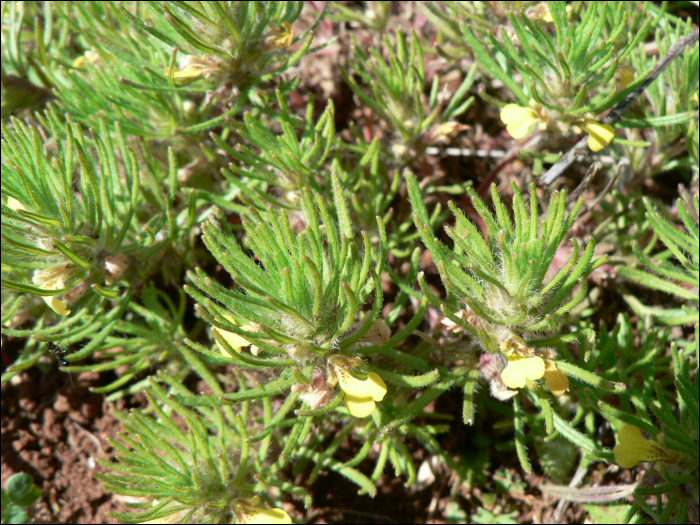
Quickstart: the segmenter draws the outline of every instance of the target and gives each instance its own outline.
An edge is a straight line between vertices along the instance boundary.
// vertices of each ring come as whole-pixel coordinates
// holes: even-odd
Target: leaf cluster
[[[496,214],[492,214],[481,199],[473,190],[469,191],[473,206],[488,229],[488,240],[484,238],[474,224],[450,202],[450,208],[457,220],[456,227],[445,226],[445,231],[455,244],[452,250],[432,236],[430,229],[425,226],[426,214],[415,177],[409,174],[407,178],[415,211],[414,220],[424,242],[433,257],[446,288],[458,302],[464,302],[483,323],[507,326],[521,333],[531,333],[556,328],[559,318],[583,300],[587,292],[586,276],[604,262],[604,258],[593,259],[594,241],[589,241],[581,252],[577,241],[572,239],[572,253],[567,263],[554,275],[547,275],[556,253],[576,218],[583,202],[579,200],[570,214],[566,217],[566,192],[554,194],[549,202],[546,217],[540,221],[534,184],[530,189],[529,212],[517,186],[513,184],[515,222],[492,184],[491,192]],[[493,351],[491,339],[475,326],[455,317],[457,304],[444,303],[427,289],[424,280],[419,280],[423,292],[437,306],[445,306],[448,317],[463,329],[479,336],[486,349]],[[569,299],[570,293],[578,286],[578,291]]]
[[[554,31],[553,35],[548,34],[547,17],[540,18],[523,13],[509,13],[509,19],[517,40],[517,44],[502,27],[500,31],[500,41],[490,30],[488,34],[489,53],[475,31],[467,25],[463,31],[463,37],[488,75],[503,82],[520,104],[527,106],[530,99],[568,119],[587,113],[598,114],[616,105],[646,78],[648,71],[641,71],[638,77],[626,87],[618,92],[614,84],[614,76],[618,68],[644,39],[652,27],[654,20],[643,11],[636,11],[627,4],[592,3],[568,13],[561,2],[547,2]],[[516,71],[523,77],[522,87],[512,78]],[[506,64],[499,63],[493,55],[497,52],[506,59]],[[635,28],[634,34],[629,33],[629,27]],[[646,18],[640,25],[639,18]]]
[[[415,32],[408,40],[402,31],[397,31],[395,47],[385,34],[382,49],[370,49],[366,54],[355,40],[353,54],[346,68],[340,68],[344,79],[365,107],[369,108],[386,123],[395,136],[390,148],[399,165],[408,165],[423,154],[425,147],[440,136],[450,133],[442,126],[449,126],[450,121],[467,111],[475,99],[466,96],[475,79],[476,69],[472,69],[444,107],[444,100],[439,100],[441,85],[440,75],[434,75],[428,99],[424,97],[425,71],[425,62],[422,44]],[[381,55],[383,50],[386,58]]]
[[[339,179],[334,175],[334,203],[339,223],[334,220],[328,207],[320,194],[314,200],[308,189],[302,189],[302,205],[306,227],[297,233],[293,232],[288,213],[268,208],[264,217],[253,207],[243,217],[246,239],[261,267],[242,250],[225,221],[212,216],[202,227],[204,243],[234,280],[239,290],[228,290],[200,271],[189,274],[196,288],[186,287],[186,291],[200,303],[199,313],[212,324],[226,331],[236,333],[265,351],[278,355],[292,344],[300,351],[325,354],[333,347],[348,348],[368,332],[378,315],[382,302],[382,292],[378,277],[383,265],[386,249],[383,242],[379,254],[373,255],[368,234],[362,234],[363,250],[362,256],[353,240],[354,234]],[[371,291],[376,293],[374,308],[352,335],[347,337],[363,304]],[[246,323],[253,323],[259,331],[246,331],[240,327]],[[280,366],[273,359],[268,366]],[[227,320],[226,315],[232,316],[235,321]],[[230,310],[220,307],[226,304]]]
[[[696,320],[698,315],[698,296],[697,291],[700,284],[698,273],[698,254],[699,250],[698,199],[697,194],[691,203],[688,195],[688,202],[681,199],[677,199],[677,209],[686,231],[679,231],[652,203],[651,199],[645,198],[644,205],[647,211],[646,217],[654,231],[668,250],[653,259],[649,258],[644,250],[640,250],[636,242],[632,244],[634,252],[645,270],[627,266],[618,268],[620,275],[653,289],[674,295],[682,300],[690,302],[690,305],[679,309],[665,308],[650,308],[644,305],[634,295],[626,295],[625,298],[633,309],[641,315],[651,315],[662,324],[684,324]],[[674,256],[683,266],[674,265],[667,259]]]

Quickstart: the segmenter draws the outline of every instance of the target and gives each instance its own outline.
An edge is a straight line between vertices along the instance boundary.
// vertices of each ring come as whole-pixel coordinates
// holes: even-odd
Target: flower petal
[[[226,331],[218,328],[212,328],[216,330],[226,341],[237,353],[241,353],[243,347],[249,345],[250,343],[249,341],[235,333]],[[220,350],[223,355],[226,355],[224,348],[220,347]]]
[[[239,335],[225,330],[214,327],[213,330],[217,331],[237,353],[241,353],[243,347],[251,345],[251,342]],[[249,323],[241,327],[244,330],[254,332],[259,331]],[[234,325],[238,324],[233,316],[224,313],[225,318]],[[224,349],[220,346],[220,352],[225,356],[227,355]]]
[[[623,468],[631,468],[641,461],[651,461],[657,459],[657,455],[653,450],[656,442],[651,440],[645,440],[642,436],[641,432],[635,425],[623,425],[618,432],[618,438],[619,444],[614,447],[614,454],[616,463]]]
[[[247,340],[237,334],[219,328],[213,327],[212,330],[218,332],[224,339],[237,353],[241,353],[243,347],[250,344]],[[234,325],[238,324],[233,316],[224,313],[225,318]],[[221,353],[226,357],[227,353],[221,345],[218,345]]]
[[[370,415],[376,407],[376,404],[372,397],[360,397],[351,395],[346,392],[345,397],[345,403],[348,410],[354,417],[362,418]]]
[[[501,372],[501,377],[504,383],[510,388],[521,388],[525,386],[527,380],[536,380],[542,378],[545,372],[544,360],[538,356],[526,358],[514,356],[509,358],[507,367]]]
[[[552,360],[546,358],[545,363],[545,371],[544,375],[545,381],[551,392],[557,397],[562,395],[565,391],[569,391],[569,380],[567,375],[560,371]]]
[[[549,9],[546,3],[541,2],[536,4],[535,4],[525,10],[525,15],[531,20],[540,20],[547,23],[553,23],[553,18]]]
[[[182,78],[187,79],[197,78],[203,74],[203,67],[198,64],[189,64],[182,70],[176,68],[173,73],[173,79],[180,79]],[[171,75],[170,74],[170,68],[166,68],[163,73],[167,76]]]
[[[588,145],[593,152],[597,152],[601,150],[609,144],[610,144],[615,137],[615,131],[612,125],[606,124],[602,124],[593,120],[589,120],[581,127],[589,134]]]
[[[353,357],[346,358],[342,361],[347,365],[348,368],[353,368],[361,366],[363,363],[362,358],[358,356]]]
[[[619,73],[620,71],[620,76],[619,80],[620,90],[622,90],[629,86],[633,82],[635,78],[635,68],[628,66],[623,66],[618,68]]]
[[[338,377],[341,387],[346,393],[358,398],[368,398],[377,401],[381,401],[386,393],[387,388],[383,380],[375,373],[370,373],[365,381],[358,379],[344,369],[336,367],[335,371]]]
[[[349,412],[356,417],[366,417],[375,409],[376,405],[375,401],[381,401],[387,392],[387,387],[383,380],[377,374],[373,372],[369,374],[366,380],[361,380],[355,377],[346,369],[336,365],[335,363],[331,362],[332,368],[345,394],[345,401]]]
[[[289,47],[292,43],[293,39],[293,31],[290,22],[284,22],[281,27],[277,30],[278,34],[273,37],[273,42],[276,47],[281,48],[285,48]]]
[[[337,380],[345,394],[346,405],[350,413],[356,417],[367,417],[375,408],[375,402],[383,399],[387,391],[386,385],[379,375],[373,372],[369,373],[366,379],[359,379],[351,374],[349,369],[362,365],[362,359],[358,357],[349,358],[341,355],[333,355],[328,359],[329,371],[327,385],[333,386]]]
[[[32,279],[33,284],[38,286],[45,290],[62,290],[66,287],[64,279],[71,275],[71,267],[70,263],[60,263],[51,268],[44,270],[35,270]],[[50,296],[42,296],[42,298],[50,308],[52,308],[57,314],[65,316],[69,315],[71,311],[67,307],[67,303],[58,298],[59,294]]]
[[[383,320],[377,319],[373,324],[367,334],[362,339],[363,342],[377,344],[385,344],[391,337],[391,330]]]
[[[513,363],[509,363],[509,365],[505,368],[501,374],[501,378],[506,385],[511,388],[520,388],[524,387],[526,382],[526,378],[523,372],[517,365]]]
[[[515,139],[519,139],[524,137],[528,134],[530,129],[538,120],[534,111],[530,108],[523,107],[516,104],[507,104],[501,111],[500,115],[501,119],[506,125],[508,133]]]
[[[645,441],[639,428],[633,425],[628,424],[622,426],[618,432],[618,440],[622,443],[631,444],[635,444],[640,443]]]
[[[261,501],[257,495],[250,498],[234,500],[233,509],[237,519],[247,524],[292,524],[291,517],[284,511],[280,509],[268,509],[255,506]]]
[[[291,518],[288,513],[280,509],[268,509],[257,507],[247,507],[245,511],[241,512],[244,523],[249,524],[291,524],[292,522]]]
[[[18,200],[13,197],[9,196],[7,200],[7,204],[10,209],[14,211],[25,210],[25,208]]]
[[[381,401],[384,397],[387,391],[387,388],[385,383],[380,376],[373,372],[368,375],[368,379],[366,380],[368,391],[368,395],[371,395],[375,401]]]
[[[340,367],[334,366],[334,371],[337,377],[341,387],[346,393],[360,397],[364,397],[367,395],[364,390],[363,381],[359,380],[353,376],[345,369]]]
[[[42,298],[50,308],[52,308],[56,313],[60,315],[65,316],[69,315],[71,311],[67,307],[67,303],[56,296],[43,296]]]
[[[516,104],[508,104],[501,109],[500,116],[501,120],[506,124],[522,120],[525,117],[532,112],[531,108],[520,106]]]

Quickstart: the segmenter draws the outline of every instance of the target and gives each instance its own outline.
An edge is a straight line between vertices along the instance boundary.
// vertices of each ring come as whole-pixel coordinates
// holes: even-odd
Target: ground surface
[[[568,505],[557,511],[557,500],[543,497],[537,487],[549,481],[540,475],[523,476],[512,452],[497,453],[494,449],[510,441],[509,433],[494,431],[489,425],[488,407],[473,427],[466,427],[459,419],[461,411],[461,392],[453,391],[441,397],[431,409],[456,416],[450,431],[442,436],[441,446],[454,457],[467,457],[477,463],[490,455],[479,479],[454,487],[454,478],[434,460],[430,469],[430,456],[418,442],[407,442],[415,463],[422,466],[418,487],[404,487],[405,478],[396,477],[388,466],[378,485],[378,494],[373,498],[357,495],[357,488],[337,473],[324,472],[312,486],[304,485],[305,471],[297,479],[314,496],[314,506],[306,511],[297,502],[285,504],[285,509],[296,519],[310,523],[444,523],[465,521],[466,515],[476,512],[488,522],[490,517],[482,508],[507,521],[501,523],[532,523],[581,522],[585,512],[579,505]],[[120,497],[103,491],[92,473],[106,471],[96,460],[114,460],[114,452],[105,439],[117,437],[119,422],[111,413],[102,395],[89,393],[88,387],[102,384],[97,375],[86,373],[70,377],[57,369],[53,363],[47,363],[50,367],[46,376],[36,367],[2,386],[1,420],[2,442],[2,481],[17,471],[30,473],[44,494],[32,511],[34,523],[112,523],[106,512],[124,512],[126,508]],[[590,482],[624,482],[629,473],[614,466],[600,465],[590,471]],[[141,407],[142,397],[136,394],[130,401],[118,400],[110,406],[122,411]],[[357,450],[357,443],[349,443],[339,451],[338,459],[350,459]],[[373,464],[368,461],[363,470],[370,475]]]

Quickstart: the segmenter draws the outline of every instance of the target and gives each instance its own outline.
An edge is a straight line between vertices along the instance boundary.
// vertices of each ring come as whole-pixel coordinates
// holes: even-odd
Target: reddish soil
[[[117,438],[119,422],[110,412],[111,407],[125,412],[130,408],[124,400],[119,400],[110,407],[103,395],[90,393],[88,389],[105,383],[107,379],[91,373],[69,376],[56,369],[45,375],[36,367],[2,385],[2,482],[4,486],[9,476],[17,472],[30,473],[44,495],[29,511],[32,523],[115,523],[106,513],[127,511],[120,496],[103,491],[93,473],[106,471],[96,460],[114,460],[114,451],[105,440]],[[323,472],[311,487],[303,483],[309,472],[302,472],[296,481],[314,496],[314,506],[306,511],[299,501],[290,499],[285,508],[297,521],[314,523],[447,523],[448,506],[454,499],[466,513],[486,506],[504,513],[515,511],[519,522],[542,522],[551,516],[556,506],[556,500],[543,498],[536,488],[543,479],[533,475],[522,479],[518,465],[508,465],[508,475],[512,480],[524,482],[531,493],[498,490],[498,474],[484,470],[486,481],[477,488],[469,488],[465,482],[454,488],[455,477],[439,467],[435,468],[435,477],[419,489],[404,487],[405,477],[396,477],[388,464],[374,498],[357,495],[357,487],[341,476],[332,472]],[[484,428],[465,427],[459,419],[461,408],[461,393],[454,391],[440,398],[434,410],[455,415],[451,431],[441,436],[441,446],[456,459],[468,448],[478,447],[475,436],[483,435]],[[413,439],[406,443],[418,468],[431,455]],[[566,508],[564,522],[579,522],[584,513],[580,506]],[[376,458],[371,455],[359,469],[370,475]],[[349,460],[358,450],[357,443],[349,443],[342,450]],[[499,494],[490,506],[482,494]],[[508,461],[508,453],[497,461]],[[142,399],[137,395],[131,402],[138,402]]]
[[[110,413],[102,395],[91,394],[87,388],[100,385],[98,374],[86,373],[71,377],[55,369],[48,375],[44,375],[35,367],[2,385],[1,421],[2,441],[2,482],[3,488],[9,476],[17,472],[24,472],[33,476],[35,482],[42,490],[43,496],[29,512],[33,523],[110,523],[114,521],[106,516],[107,511],[122,512],[126,510],[117,498],[103,490],[93,475],[94,471],[103,472],[104,468],[97,463],[97,459],[110,460],[115,455],[105,439],[115,438],[119,427],[118,420]],[[116,408],[124,408],[124,400],[116,402]]]

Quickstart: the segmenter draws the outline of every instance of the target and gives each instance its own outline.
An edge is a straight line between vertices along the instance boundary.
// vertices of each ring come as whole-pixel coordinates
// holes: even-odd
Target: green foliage
[[[489,75],[502,81],[521,105],[527,105],[531,98],[556,114],[557,120],[564,123],[587,113],[598,114],[612,107],[643,80],[647,71],[618,94],[614,88],[613,78],[618,67],[645,37],[654,23],[650,16],[640,26],[637,21],[645,16],[644,12],[635,12],[626,4],[609,4],[601,3],[581,4],[567,12],[566,5],[559,2],[547,2],[547,6],[531,11],[507,13],[515,35],[511,37],[506,31],[500,31],[499,37],[488,31],[488,41],[493,53],[488,52],[475,29],[465,24],[463,30],[463,37],[482,67]],[[507,59],[507,66],[500,64],[492,57],[496,51]],[[515,70],[523,76],[522,88],[512,79]],[[551,27],[546,24],[553,24],[554,34],[551,38],[546,33]],[[514,42],[516,36],[522,52],[518,51]],[[635,33],[628,32],[628,25],[635,28]]]
[[[683,166],[698,166],[698,137],[697,128],[698,108],[697,97],[699,80],[696,72],[699,66],[700,47],[695,46],[686,49],[678,59],[673,61],[665,71],[645,90],[644,95],[648,103],[635,104],[628,112],[625,119],[615,125],[619,128],[626,128],[626,138],[630,140],[651,139],[648,135],[644,137],[644,130],[653,131],[653,142],[659,150],[660,154],[650,161],[643,161],[644,150],[630,147],[627,153],[635,171],[643,171],[646,176],[651,176]],[[674,20],[675,24],[668,18],[662,18],[655,31],[655,40],[660,56],[665,55],[672,44],[693,32],[691,21]],[[643,46],[639,46],[630,56],[630,63],[620,74],[621,80],[630,78],[633,73],[644,69],[651,62]]]
[[[651,315],[664,324],[685,324],[697,320],[699,300],[697,290],[700,285],[699,270],[700,231],[698,223],[698,196],[694,196],[692,204],[690,196],[686,194],[687,200],[677,199],[677,209],[686,231],[679,231],[653,206],[651,199],[645,199],[644,204],[647,211],[647,218],[651,226],[667,249],[654,260],[649,258],[634,242],[633,247],[636,256],[647,271],[629,267],[619,267],[618,272],[623,276],[650,288],[674,295],[684,301],[689,301],[691,305],[676,309],[647,307],[632,295],[626,295],[625,299],[638,315]],[[683,266],[675,265],[667,260],[674,256]]]
[[[394,196],[407,194],[401,171],[408,166],[419,166],[424,162],[426,149],[431,146],[449,143],[465,126],[456,120],[473,105],[474,97],[467,96],[476,78],[477,68],[472,67],[459,86],[451,94],[440,74],[434,74],[426,97],[426,63],[422,41],[415,32],[409,38],[401,31],[396,31],[394,45],[386,34],[380,46],[365,51],[355,40],[352,55],[346,67],[340,68],[343,77],[362,105],[372,110],[387,128],[382,137],[375,137],[369,140],[353,125],[350,129],[355,144],[344,145],[344,150],[335,152],[340,163],[334,165],[346,187],[352,189],[352,209],[362,227],[369,229],[376,216],[381,216],[387,225],[395,224],[394,228],[388,227],[389,250],[398,257],[403,258],[411,254],[416,238],[408,206],[390,209]],[[430,225],[435,228],[445,217],[439,203],[434,209]],[[466,182],[451,189],[456,194],[464,192]]]
[[[32,20],[42,15],[51,20],[52,3],[44,3],[42,12],[36,3],[15,2],[2,4],[3,29],[1,50],[2,56],[2,120],[7,119],[18,112],[29,109],[35,110],[41,108],[51,97],[50,90],[52,85],[27,51],[26,40],[34,36]],[[52,34],[45,34],[37,44],[42,52],[51,40]],[[65,47],[68,34],[65,30],[57,43],[60,47]]]
[[[140,411],[133,411],[127,416],[122,414],[124,433],[119,435],[121,442],[109,440],[116,450],[118,463],[101,462],[111,470],[106,474],[95,474],[110,492],[130,496],[140,496],[158,501],[157,505],[134,503],[126,505],[142,512],[112,515],[123,522],[171,519],[184,523],[194,520],[213,523],[227,522],[246,500],[261,492],[269,492],[264,482],[251,483],[247,475],[249,462],[260,477],[271,475],[270,467],[261,468],[259,461],[255,461],[256,453],[266,445],[258,442],[252,446],[248,441],[249,433],[257,426],[246,417],[248,412],[242,416],[233,412],[230,407],[198,407],[192,410],[167,397],[167,392],[153,381],[147,397],[158,419]],[[166,381],[179,390],[185,390],[185,386],[169,376]],[[208,377],[214,392],[222,393],[221,387]],[[183,422],[188,430],[181,429]]]
[[[555,329],[559,324],[559,319],[585,297],[587,288],[585,277],[606,260],[601,258],[593,259],[594,242],[589,242],[582,250],[574,239],[572,257],[556,274],[548,278],[548,272],[558,248],[573,223],[582,204],[580,200],[567,218],[565,211],[566,193],[555,194],[549,203],[546,217],[540,221],[534,184],[530,189],[529,212],[518,188],[513,183],[515,223],[511,219],[494,186],[490,187],[496,213],[492,214],[474,191],[469,191],[473,206],[488,228],[488,244],[478,230],[452,202],[450,207],[457,220],[455,229],[446,225],[445,232],[455,243],[452,251],[434,237],[424,223],[426,213],[414,176],[408,174],[408,181],[415,213],[414,219],[423,241],[433,257],[446,288],[455,299],[465,303],[469,309],[466,317],[476,316],[479,322],[463,319],[452,319],[460,308],[454,299],[451,304],[442,302],[423,285],[423,290],[436,306],[443,307],[446,315],[461,328],[479,337],[486,350],[494,354],[508,339],[508,335],[500,334],[502,326],[507,333],[527,336],[546,329]],[[578,286],[579,290],[569,299],[570,293]]]
[[[320,195],[314,200],[307,189],[302,190],[303,219],[307,227],[294,234],[287,212],[269,208],[264,217],[253,207],[241,217],[247,234],[246,241],[263,267],[258,266],[241,248],[223,217],[210,216],[208,221],[202,225],[203,239],[208,248],[237,284],[239,289],[230,290],[211,280],[201,271],[188,275],[197,288],[184,288],[200,303],[199,314],[219,329],[237,334],[276,358],[267,365],[256,362],[257,366],[280,366],[279,357],[286,354],[295,362],[304,362],[313,355],[324,356],[333,348],[348,349],[368,333],[378,316],[382,303],[382,292],[378,278],[384,263],[385,245],[373,256],[370,242],[366,232],[363,236],[362,256],[353,240],[353,230],[339,180],[334,178],[336,212],[340,222],[333,220],[327,205]],[[357,325],[355,319],[371,291],[376,293],[374,309]],[[233,359],[237,352],[226,351]],[[226,343],[218,338],[219,343],[226,348]]]
[[[107,119],[121,121],[128,133],[165,136],[178,132],[193,133],[211,128],[250,103],[265,106],[268,96],[261,87],[297,62],[308,50],[312,40],[311,32],[296,38],[302,44],[294,54],[288,51],[292,38],[291,30],[281,26],[295,22],[301,11],[301,2],[205,2],[181,2],[171,5],[150,3],[144,12],[139,8],[132,15],[133,6],[118,6],[111,4],[91,4],[72,6],[73,14],[59,9],[60,16],[79,20],[85,54],[74,61],[71,69],[62,74],[47,74],[60,92],[65,108],[78,118],[89,120],[98,110],[104,114],[103,97],[113,101]],[[286,93],[294,86],[294,82],[281,84],[280,89]],[[101,89],[93,89],[96,83]]]
[[[140,145],[136,151],[127,145],[127,140],[120,127],[116,128],[116,141],[111,140],[108,126],[102,121],[99,134],[93,129],[90,138],[69,117],[64,123],[48,110],[40,127],[30,127],[13,118],[11,131],[3,125],[3,169],[2,188],[4,196],[2,234],[3,288],[9,291],[3,311],[3,333],[19,337],[31,335],[42,341],[72,344],[91,338],[90,344],[66,356],[69,363],[124,342],[125,349],[109,356],[106,363],[86,369],[105,371],[128,363],[135,364],[114,387],[120,386],[150,365],[152,357],[163,352],[177,331],[183,314],[164,293],[151,287],[143,292],[144,309],[133,301],[135,293],[153,276],[163,258],[182,248],[180,236],[188,219],[187,211],[176,216],[174,209],[177,163],[171,150],[169,170],[165,173]],[[143,323],[122,320],[130,309],[159,328],[147,334],[153,340],[151,346],[138,340],[119,341],[115,333],[133,334]],[[34,343],[29,343],[25,353],[3,376],[3,382],[35,362],[40,355]],[[157,303],[163,300],[169,308],[170,322],[158,317]],[[56,148],[44,153],[41,140],[48,130]],[[17,329],[16,325],[29,316],[36,318],[35,329]],[[170,267],[170,278],[179,278],[177,267]],[[146,160],[145,171],[137,160],[137,153]],[[159,189],[160,184],[168,185],[165,193]]]
[[[555,435],[550,439],[549,437],[542,440],[537,443],[537,448],[543,470],[549,479],[558,482],[565,482],[569,479],[576,462],[578,454],[577,448],[572,442],[568,441],[560,435]]]
[[[556,429],[567,439],[596,457],[609,457],[609,453],[601,449],[553,412],[543,391],[535,381],[544,378],[551,391],[558,397],[570,388],[567,375],[608,391],[625,389],[567,361],[559,361],[555,345],[568,355],[563,344],[585,334],[557,334],[564,315],[583,300],[587,291],[586,276],[605,262],[605,258],[593,259],[594,242],[590,241],[581,252],[575,239],[569,260],[555,273],[548,272],[559,246],[571,227],[582,204],[579,200],[567,218],[565,192],[554,194],[548,204],[546,216],[540,220],[534,186],[530,187],[530,209],[528,213],[521,193],[514,183],[513,222],[493,185],[491,193],[496,213],[492,214],[475,192],[470,191],[472,205],[488,229],[488,238],[484,239],[478,229],[450,202],[450,207],[456,218],[456,227],[445,226],[446,234],[455,242],[452,251],[434,236],[424,222],[427,215],[415,177],[409,173],[407,177],[416,226],[437,267],[449,298],[442,300],[429,290],[423,274],[417,278],[427,299],[447,317],[446,324],[456,331],[466,331],[479,339],[482,347],[491,357],[481,359],[482,373],[489,379],[492,393],[501,400],[513,399],[516,449],[522,466],[527,471],[531,470],[526,454],[526,437],[523,425],[524,416],[517,392],[508,388],[528,387],[530,400],[542,410],[543,422],[549,435]],[[465,389],[465,423],[473,410],[471,397]],[[553,336],[545,339],[533,337],[544,329],[554,331]]]
[[[535,173],[542,173],[542,162],[553,160],[540,147],[562,150],[572,134],[587,133],[589,148],[597,153],[613,140],[626,148],[634,169],[650,176],[675,164],[697,163],[697,103],[691,102],[697,90],[697,43],[685,51],[682,59],[661,75],[647,92],[651,105],[651,112],[645,106],[636,110],[641,115],[616,123],[617,128],[647,128],[656,132],[654,137],[664,153],[655,160],[642,162],[643,150],[630,149],[650,145],[643,138],[641,130],[627,130],[625,138],[615,136],[615,130],[610,124],[621,115],[614,112],[606,117],[605,123],[599,123],[596,116],[621,105],[643,85],[656,63],[647,56],[642,43],[656,26],[656,38],[659,50],[668,51],[671,43],[692,32],[692,24],[665,13],[666,5],[660,10],[647,3],[578,3],[569,5],[559,2],[538,3],[524,9],[521,3],[509,6],[504,3],[487,13],[472,2],[444,2],[445,10],[429,3],[421,8],[440,30],[439,36],[457,45],[457,49],[470,51],[487,76],[503,84],[509,94],[500,100],[482,91],[481,95],[487,100],[503,108],[501,116],[512,138],[520,139],[529,134],[536,123],[540,133],[523,145],[529,157],[535,156]],[[691,147],[669,147],[669,143],[677,142],[683,132]],[[439,48],[449,60],[463,56],[454,49]],[[669,105],[665,100],[668,84],[677,94]],[[676,158],[688,149],[689,157]],[[505,104],[508,98],[514,99],[516,104]]]
[[[600,331],[600,339],[590,357],[588,367],[600,366],[613,379],[626,381],[630,386],[622,397],[620,408],[612,406],[594,391],[587,391],[587,401],[591,407],[596,407],[617,431],[624,425],[632,425],[650,435],[662,452],[641,480],[633,484],[607,487],[603,490],[594,488],[574,490],[569,487],[548,487],[547,491],[553,495],[581,502],[609,503],[630,495],[634,496],[634,504],[627,508],[625,521],[630,521],[637,513],[646,514],[657,523],[686,521],[690,506],[699,488],[698,449],[698,390],[697,386],[699,324],[695,324],[693,341],[671,342],[670,356],[662,354],[669,337],[670,330],[653,329],[639,350],[635,345],[632,324],[627,316],[621,316],[615,328],[608,333],[603,325]],[[615,449],[616,461],[620,449],[627,446],[618,436],[618,445]],[[617,356],[617,362],[612,364],[612,356]],[[652,459],[641,456],[638,461]],[[666,392],[673,389],[673,396]]]
[[[2,524],[18,524],[27,523],[29,520],[26,510],[27,507],[31,507],[42,495],[40,488],[34,485],[34,481],[31,475],[24,473],[18,473],[10,476],[7,480],[6,487],[1,489],[2,497]]]
[[[262,212],[270,204],[289,209],[301,209],[301,189],[306,188],[330,196],[330,185],[321,183],[329,179],[325,163],[335,142],[335,111],[331,100],[315,125],[312,120],[314,101],[311,95],[307,108],[305,122],[291,114],[281,92],[276,91],[279,113],[271,115],[269,120],[246,113],[242,123],[235,123],[233,128],[252,148],[239,144],[237,150],[228,146],[222,137],[212,134],[213,141],[240,164],[230,163],[228,169],[222,168],[223,175],[240,190],[242,201],[255,206]],[[267,188],[273,188],[282,194],[280,198],[275,198],[266,192]],[[279,127],[283,134],[276,135],[269,129]],[[301,137],[296,137],[296,130],[301,130]],[[240,206],[241,213],[246,209]]]
[[[618,523],[623,522],[629,511],[629,505],[607,505],[603,506],[594,504],[585,504],[584,507],[588,513],[587,519],[591,519],[591,523],[599,524]]]
[[[519,517],[509,498],[532,489],[512,465],[554,480],[540,489],[559,498],[607,505],[630,520],[686,521],[695,515],[698,488],[698,325],[698,261],[697,132],[698,48],[692,22],[674,16],[686,4],[479,2],[368,3],[360,7],[329,3],[218,2],[124,3],[5,2],[2,8],[2,297],[3,383],[38,364],[44,374],[55,359],[65,372],[103,374],[92,391],[133,406],[136,393],[146,400],[127,415],[115,410],[122,432],[110,443],[118,455],[98,477],[108,492],[141,499],[115,518],[121,522],[289,523],[290,497],[309,508],[320,477],[331,471],[370,497],[401,476],[407,487],[423,482],[421,460],[454,485],[444,517],[456,521],[514,523]],[[601,461],[630,468],[650,460],[639,483],[590,487],[586,473]],[[555,192],[536,185],[533,176],[561,157],[570,168]],[[572,135],[585,132],[594,153],[616,142],[587,172]],[[25,498],[3,491],[3,515],[31,504],[38,491],[23,477]],[[667,181],[681,182],[679,202],[667,211]],[[534,136],[505,153],[503,127],[515,139]],[[478,505],[461,508],[457,490],[467,497]],[[476,96],[503,108],[499,116]],[[610,505],[629,496],[629,507]],[[466,446],[459,433],[469,424]]]
[[[18,120],[12,120],[12,132],[3,126],[3,193],[8,199],[3,208],[3,262],[15,268],[27,271],[62,267],[62,273],[56,278],[64,282],[64,286],[32,285],[23,284],[20,276],[3,283],[17,290],[45,296],[73,291],[77,285],[87,279],[91,284],[104,282],[109,288],[117,277],[103,264],[106,255],[136,252],[140,257],[145,250],[147,258],[171,241],[170,237],[154,243],[156,233],[168,224],[167,212],[171,210],[175,187],[171,186],[168,197],[159,196],[162,213],[154,217],[146,232],[140,232],[132,225],[140,200],[141,172],[134,150],[126,146],[126,138],[122,133],[118,140],[123,149],[125,184],[120,178],[115,146],[106,136],[107,144],[96,134],[89,144],[81,129],[69,119],[64,123],[58,120],[53,112],[47,112],[43,130],[51,130],[57,149],[49,154],[42,153],[42,139],[39,128],[26,126]],[[77,196],[73,184],[80,188],[81,198]],[[90,153],[93,148],[101,153],[95,156]],[[79,172],[78,180],[73,179],[76,168]],[[175,226],[169,234],[177,235]],[[164,174],[156,173],[162,179]]]
[[[423,156],[428,145],[453,132],[458,123],[449,121],[465,112],[474,101],[473,97],[465,98],[474,81],[476,69],[471,71],[443,109],[444,99],[440,100],[440,75],[433,76],[429,99],[425,100],[424,92],[425,78],[425,66],[422,44],[415,33],[409,41],[402,31],[396,31],[396,43],[393,47],[388,37],[384,37],[384,49],[371,49],[366,54],[355,40],[353,59],[348,64],[349,71],[342,69],[344,79],[363,104],[370,109],[387,124],[393,135],[388,148],[397,166],[410,165]],[[358,76],[361,82],[370,89],[363,89],[354,75]],[[386,49],[386,60],[381,54]]]

